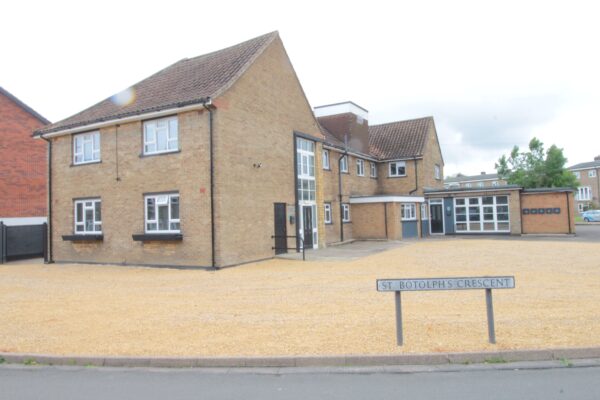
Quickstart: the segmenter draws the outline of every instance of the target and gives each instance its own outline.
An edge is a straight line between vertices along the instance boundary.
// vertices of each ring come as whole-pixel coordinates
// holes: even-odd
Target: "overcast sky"
[[[21,0],[0,3],[0,85],[55,123],[121,90],[180,59],[201,55],[278,29],[312,107],[349,99],[369,110],[369,124],[434,115],[446,165],[444,174],[494,172],[494,162],[516,144],[524,147],[534,135],[548,145],[555,144],[564,149],[570,164],[592,160],[600,151],[600,33],[599,8],[593,1],[495,1],[306,1],[157,1],[129,2],[124,1],[69,2],[59,0],[36,2]]]

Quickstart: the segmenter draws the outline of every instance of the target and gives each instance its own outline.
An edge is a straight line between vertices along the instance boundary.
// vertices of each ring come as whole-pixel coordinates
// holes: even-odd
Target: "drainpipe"
[[[209,114],[209,135],[210,181],[210,202],[211,224],[211,265],[214,270],[218,270],[219,269],[216,263],[216,253],[215,255],[216,247],[215,224],[214,201],[214,157],[213,134],[214,129],[213,126],[213,113],[214,107],[210,98],[209,98],[202,104]]]
[[[568,233],[572,235],[571,224],[570,205],[570,201],[569,192],[565,192],[566,196],[567,206],[568,224]]]
[[[338,188],[339,194],[340,226],[340,242],[344,242],[343,213],[343,205],[342,182],[341,160],[348,155],[347,148],[347,133],[345,136],[345,149],[343,154],[339,157],[338,162]],[[349,162],[346,158],[346,166],[349,171]]]
[[[44,140],[48,143],[48,199],[48,229],[47,233],[48,241],[48,257],[47,264],[53,263],[53,256],[52,223],[52,144],[51,140],[44,137],[43,135],[39,137]]]

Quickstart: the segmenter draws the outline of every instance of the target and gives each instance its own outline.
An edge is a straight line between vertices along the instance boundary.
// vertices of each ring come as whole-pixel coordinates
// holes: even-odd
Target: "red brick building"
[[[46,221],[47,209],[46,193],[47,163],[47,145],[44,141],[32,139],[32,132],[50,122],[0,86],[0,220],[7,225],[18,225],[37,224]]]

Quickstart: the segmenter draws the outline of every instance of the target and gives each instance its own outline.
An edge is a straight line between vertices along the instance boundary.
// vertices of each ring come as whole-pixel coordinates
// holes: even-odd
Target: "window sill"
[[[399,178],[403,178],[408,176],[406,175],[390,176],[389,177],[389,174],[387,178],[392,179]]]
[[[353,222],[351,221],[343,221],[343,224],[350,224]]]
[[[143,158],[159,156],[168,155],[172,154],[181,153],[181,149],[176,150],[157,153],[153,153],[147,154],[143,153],[139,154],[139,158]]]
[[[140,241],[144,242],[151,241],[182,241],[184,236],[180,233],[161,233],[159,234],[133,234],[131,238],[135,241]]]
[[[326,222],[323,224],[328,225],[333,225],[333,222]]]
[[[63,235],[62,237],[63,241],[84,242],[99,241],[103,241],[103,234],[77,234],[73,235]]]
[[[98,160],[98,161],[85,162],[79,163],[73,163],[73,161],[70,165],[70,167],[78,167],[82,166],[98,164],[102,163],[102,160]]]

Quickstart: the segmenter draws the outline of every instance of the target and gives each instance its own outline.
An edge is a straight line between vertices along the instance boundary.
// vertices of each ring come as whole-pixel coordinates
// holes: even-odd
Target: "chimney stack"
[[[314,109],[314,113],[320,124],[325,128],[339,140],[343,142],[347,139],[349,147],[365,153],[369,153],[369,138],[368,111],[352,102],[346,102],[316,107]]]
[[[481,175],[486,175],[486,173],[487,172],[483,171],[482,170]]]
[[[595,161],[600,161],[600,155],[599,155],[595,157],[594,160]]]

